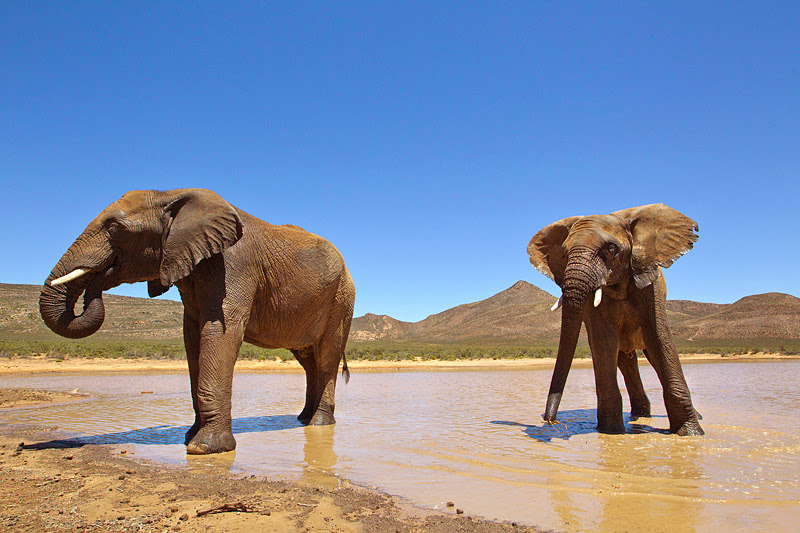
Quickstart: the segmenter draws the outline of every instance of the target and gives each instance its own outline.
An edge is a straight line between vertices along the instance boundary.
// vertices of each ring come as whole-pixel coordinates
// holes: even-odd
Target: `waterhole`
[[[233,425],[238,450],[212,457],[186,457],[182,436],[193,420],[187,373],[1,376],[0,387],[29,387],[89,393],[90,397],[71,403],[12,409],[0,414],[2,423],[52,425],[83,442],[118,445],[137,457],[209,470],[279,477],[317,484],[335,485],[343,479],[391,493],[425,508],[443,508],[448,501],[476,516],[528,524],[561,531],[793,531],[800,520],[800,361],[685,364],[684,369],[706,436],[677,437],[666,432],[668,425],[659,384],[651,367],[642,367],[642,376],[653,406],[653,417],[631,420],[625,398],[627,435],[597,434],[593,373],[590,368],[575,368],[570,374],[556,426],[544,425],[542,416],[551,370],[357,372],[348,384],[338,383],[335,427],[303,427],[294,419],[303,407],[305,379],[300,373],[237,373],[234,380]]]

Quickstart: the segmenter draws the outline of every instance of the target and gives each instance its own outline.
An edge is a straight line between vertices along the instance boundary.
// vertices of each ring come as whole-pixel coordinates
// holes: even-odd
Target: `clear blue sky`
[[[557,295],[558,288],[529,265],[525,247],[532,234],[551,222],[570,215],[602,213],[662,201],[700,222],[700,238],[694,249],[666,271],[670,298],[727,303],[747,295],[775,291],[799,296],[800,134],[800,4],[793,2],[203,2],[2,2],[0,6],[0,179],[2,183],[0,282],[41,284],[65,249],[100,210],[130,189],[211,188],[235,205],[271,223],[294,223],[331,240],[343,253],[357,286],[356,316],[372,311],[412,322],[459,304],[483,299],[523,279]],[[145,285],[116,288],[116,294],[146,296]]]

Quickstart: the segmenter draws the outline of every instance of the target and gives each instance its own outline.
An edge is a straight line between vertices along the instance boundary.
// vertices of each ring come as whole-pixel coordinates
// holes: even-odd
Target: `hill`
[[[154,299],[138,298],[104,294],[103,299],[106,311],[104,324],[94,336],[99,339],[122,339],[131,338],[151,340],[182,340],[182,326],[183,306],[181,302]],[[38,303],[41,287],[32,285],[0,284],[0,334],[27,337],[62,339],[45,326],[39,314]],[[83,299],[79,299],[75,311],[79,314]]]
[[[745,297],[732,304],[719,306],[708,314],[691,317],[684,320],[676,320],[672,325],[673,334],[678,338],[693,342],[716,340],[775,339],[800,339],[800,299],[790,295],[781,293],[767,293]]]
[[[461,342],[503,344],[557,344],[560,329],[560,313],[549,311],[556,297],[523,280],[508,289],[479,302],[464,304],[430,316],[416,323],[402,322],[388,316],[367,315],[354,319],[350,340],[427,342],[432,343],[446,343]],[[774,347],[785,341],[800,341],[800,299],[787,294],[769,293],[745,297],[732,304],[707,303],[684,300],[671,300],[667,302],[667,315],[676,343],[683,349],[733,346],[757,349],[767,340],[765,347]],[[798,342],[789,342],[797,347]]]
[[[421,346],[429,344],[556,346],[558,341],[561,313],[549,311],[556,297],[525,281],[519,281],[507,289],[481,301],[464,304],[429,316],[418,322],[404,322],[385,315],[367,314],[353,319],[350,343],[417,343]],[[800,347],[800,299],[787,294],[769,293],[744,297],[731,305],[678,300],[667,301],[667,309],[670,325],[679,347],[684,350],[700,350],[715,346],[759,349],[763,346],[773,348],[780,346]],[[180,350],[182,335],[182,304],[175,301],[125,297],[105,294],[104,300],[106,307],[106,320],[102,328],[91,339],[97,341],[163,343],[173,344]],[[3,340],[65,341],[47,329],[40,318],[38,308],[40,286],[0,284],[0,334]]]

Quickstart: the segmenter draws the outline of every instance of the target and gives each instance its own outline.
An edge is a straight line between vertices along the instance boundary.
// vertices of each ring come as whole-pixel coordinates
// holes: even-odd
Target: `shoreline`
[[[0,374],[37,373],[129,372],[186,372],[186,362],[182,359],[159,360],[153,359],[93,358],[70,358],[60,359],[47,356],[12,356],[0,358]],[[353,371],[377,371],[452,370],[500,370],[553,368],[556,358],[521,358],[517,359],[476,359],[452,361],[448,360],[377,360],[373,361],[361,360],[348,361],[348,367]],[[799,360],[800,355],[785,355],[769,353],[753,353],[745,355],[731,356],[715,354],[681,354],[680,359],[682,364],[717,362],[723,363],[740,362]],[[236,372],[304,372],[296,360],[279,361],[273,360],[239,360],[236,364]],[[591,358],[574,359],[573,366],[580,368],[591,367]],[[639,357],[639,365],[650,365],[645,358]]]
[[[261,476],[211,472],[201,468],[164,464],[137,458],[123,445],[93,445],[66,438],[53,427],[22,426],[0,423],[0,497],[4,503],[0,513],[0,530],[70,532],[78,530],[116,532],[139,531],[154,532],[175,531],[198,533],[210,531],[333,531],[353,533],[361,531],[420,531],[443,533],[458,531],[495,533],[538,530],[533,527],[482,519],[455,508],[440,511],[413,506],[401,498],[356,485],[342,478],[336,487],[322,486],[300,481],[273,479]],[[28,404],[5,404],[1,410],[65,400],[57,393],[36,389],[27,389]],[[0,400],[6,400],[10,389],[0,389]]]

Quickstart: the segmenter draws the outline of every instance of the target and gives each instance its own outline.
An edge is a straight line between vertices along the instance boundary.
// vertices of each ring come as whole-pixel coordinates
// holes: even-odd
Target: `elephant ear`
[[[220,252],[236,243],[242,237],[242,224],[236,209],[214,192],[200,189],[177,191],[178,195],[166,208],[163,220],[164,230],[162,241],[162,257],[160,269],[160,285],[164,288],[189,275],[199,262]],[[159,290],[154,283],[148,288],[151,294]]]
[[[538,271],[547,276],[557,284],[562,286],[567,260],[567,252],[563,245],[573,224],[582,217],[575,216],[552,223],[535,234],[528,244],[527,250],[531,263]]]
[[[699,236],[694,232],[699,231],[698,224],[693,220],[679,212],[663,204],[652,204],[618,211],[611,214],[627,222],[632,237],[631,266],[636,286],[641,289],[652,283],[659,275],[659,267],[669,267],[673,262],[692,248]]]

